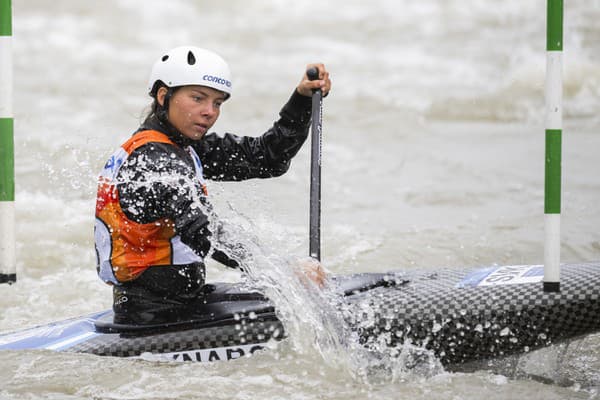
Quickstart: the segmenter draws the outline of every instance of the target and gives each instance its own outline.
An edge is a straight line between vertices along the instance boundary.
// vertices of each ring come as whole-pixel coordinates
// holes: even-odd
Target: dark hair
[[[153,98],[153,102],[150,106],[150,110],[146,116],[146,120],[154,115],[162,122],[168,122],[168,113],[169,103],[170,99],[179,87],[170,87],[165,84],[161,80],[157,80],[154,84],[149,94]],[[167,93],[165,96],[163,105],[160,104],[157,99],[157,93],[161,87],[167,88]]]

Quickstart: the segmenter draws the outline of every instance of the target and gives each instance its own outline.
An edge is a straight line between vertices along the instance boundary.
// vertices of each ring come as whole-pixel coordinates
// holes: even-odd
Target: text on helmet
[[[232,85],[230,81],[216,76],[208,75],[204,75],[202,79],[206,81],[212,82],[224,85],[228,87],[232,87],[230,86]]]

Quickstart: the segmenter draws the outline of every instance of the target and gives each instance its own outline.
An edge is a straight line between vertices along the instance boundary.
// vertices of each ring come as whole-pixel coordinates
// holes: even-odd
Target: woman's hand
[[[308,283],[309,281],[321,288],[324,286],[327,278],[326,272],[321,265],[320,262],[312,258],[307,258],[299,261],[296,266],[296,270],[299,277],[303,282]]]
[[[331,81],[329,78],[329,73],[326,69],[324,64],[316,63],[314,64],[308,64],[306,68],[303,76],[297,88],[298,93],[308,97],[312,97],[313,90],[321,89],[324,97],[328,94],[331,88]],[[312,67],[318,68],[319,74],[319,79],[313,80],[314,81],[309,80],[306,74],[306,70],[310,69]]]

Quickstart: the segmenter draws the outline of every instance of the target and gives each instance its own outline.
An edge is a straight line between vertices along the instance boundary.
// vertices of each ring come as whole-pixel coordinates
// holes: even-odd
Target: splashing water
[[[338,289],[335,280],[330,278],[324,287],[320,288],[303,276],[300,266],[302,261],[299,257],[283,256],[259,241],[255,233],[260,230],[251,220],[240,213],[229,203],[229,218],[224,219],[227,229],[221,229],[220,241],[240,243],[245,250],[245,258],[241,261],[246,273],[245,287],[249,290],[257,290],[265,294],[275,305],[278,315],[285,327],[287,336],[286,343],[279,351],[291,351],[298,355],[315,355],[331,368],[338,370],[355,380],[359,380],[367,384],[390,381],[400,381],[415,377],[432,376],[445,371],[431,351],[407,343],[398,347],[389,347],[389,332],[379,334],[369,339],[367,348],[357,333],[357,329],[377,325],[377,319],[374,310],[365,303],[349,304]]]

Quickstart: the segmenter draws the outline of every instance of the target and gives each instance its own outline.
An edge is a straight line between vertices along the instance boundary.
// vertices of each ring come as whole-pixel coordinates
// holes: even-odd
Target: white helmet
[[[155,84],[159,80],[169,87],[174,87],[188,85],[200,85],[210,87],[225,93],[227,99],[231,94],[232,86],[230,69],[224,59],[214,52],[202,48],[191,46],[181,46],[173,49],[169,51],[154,63],[148,84],[148,88],[150,95],[154,96]]]

